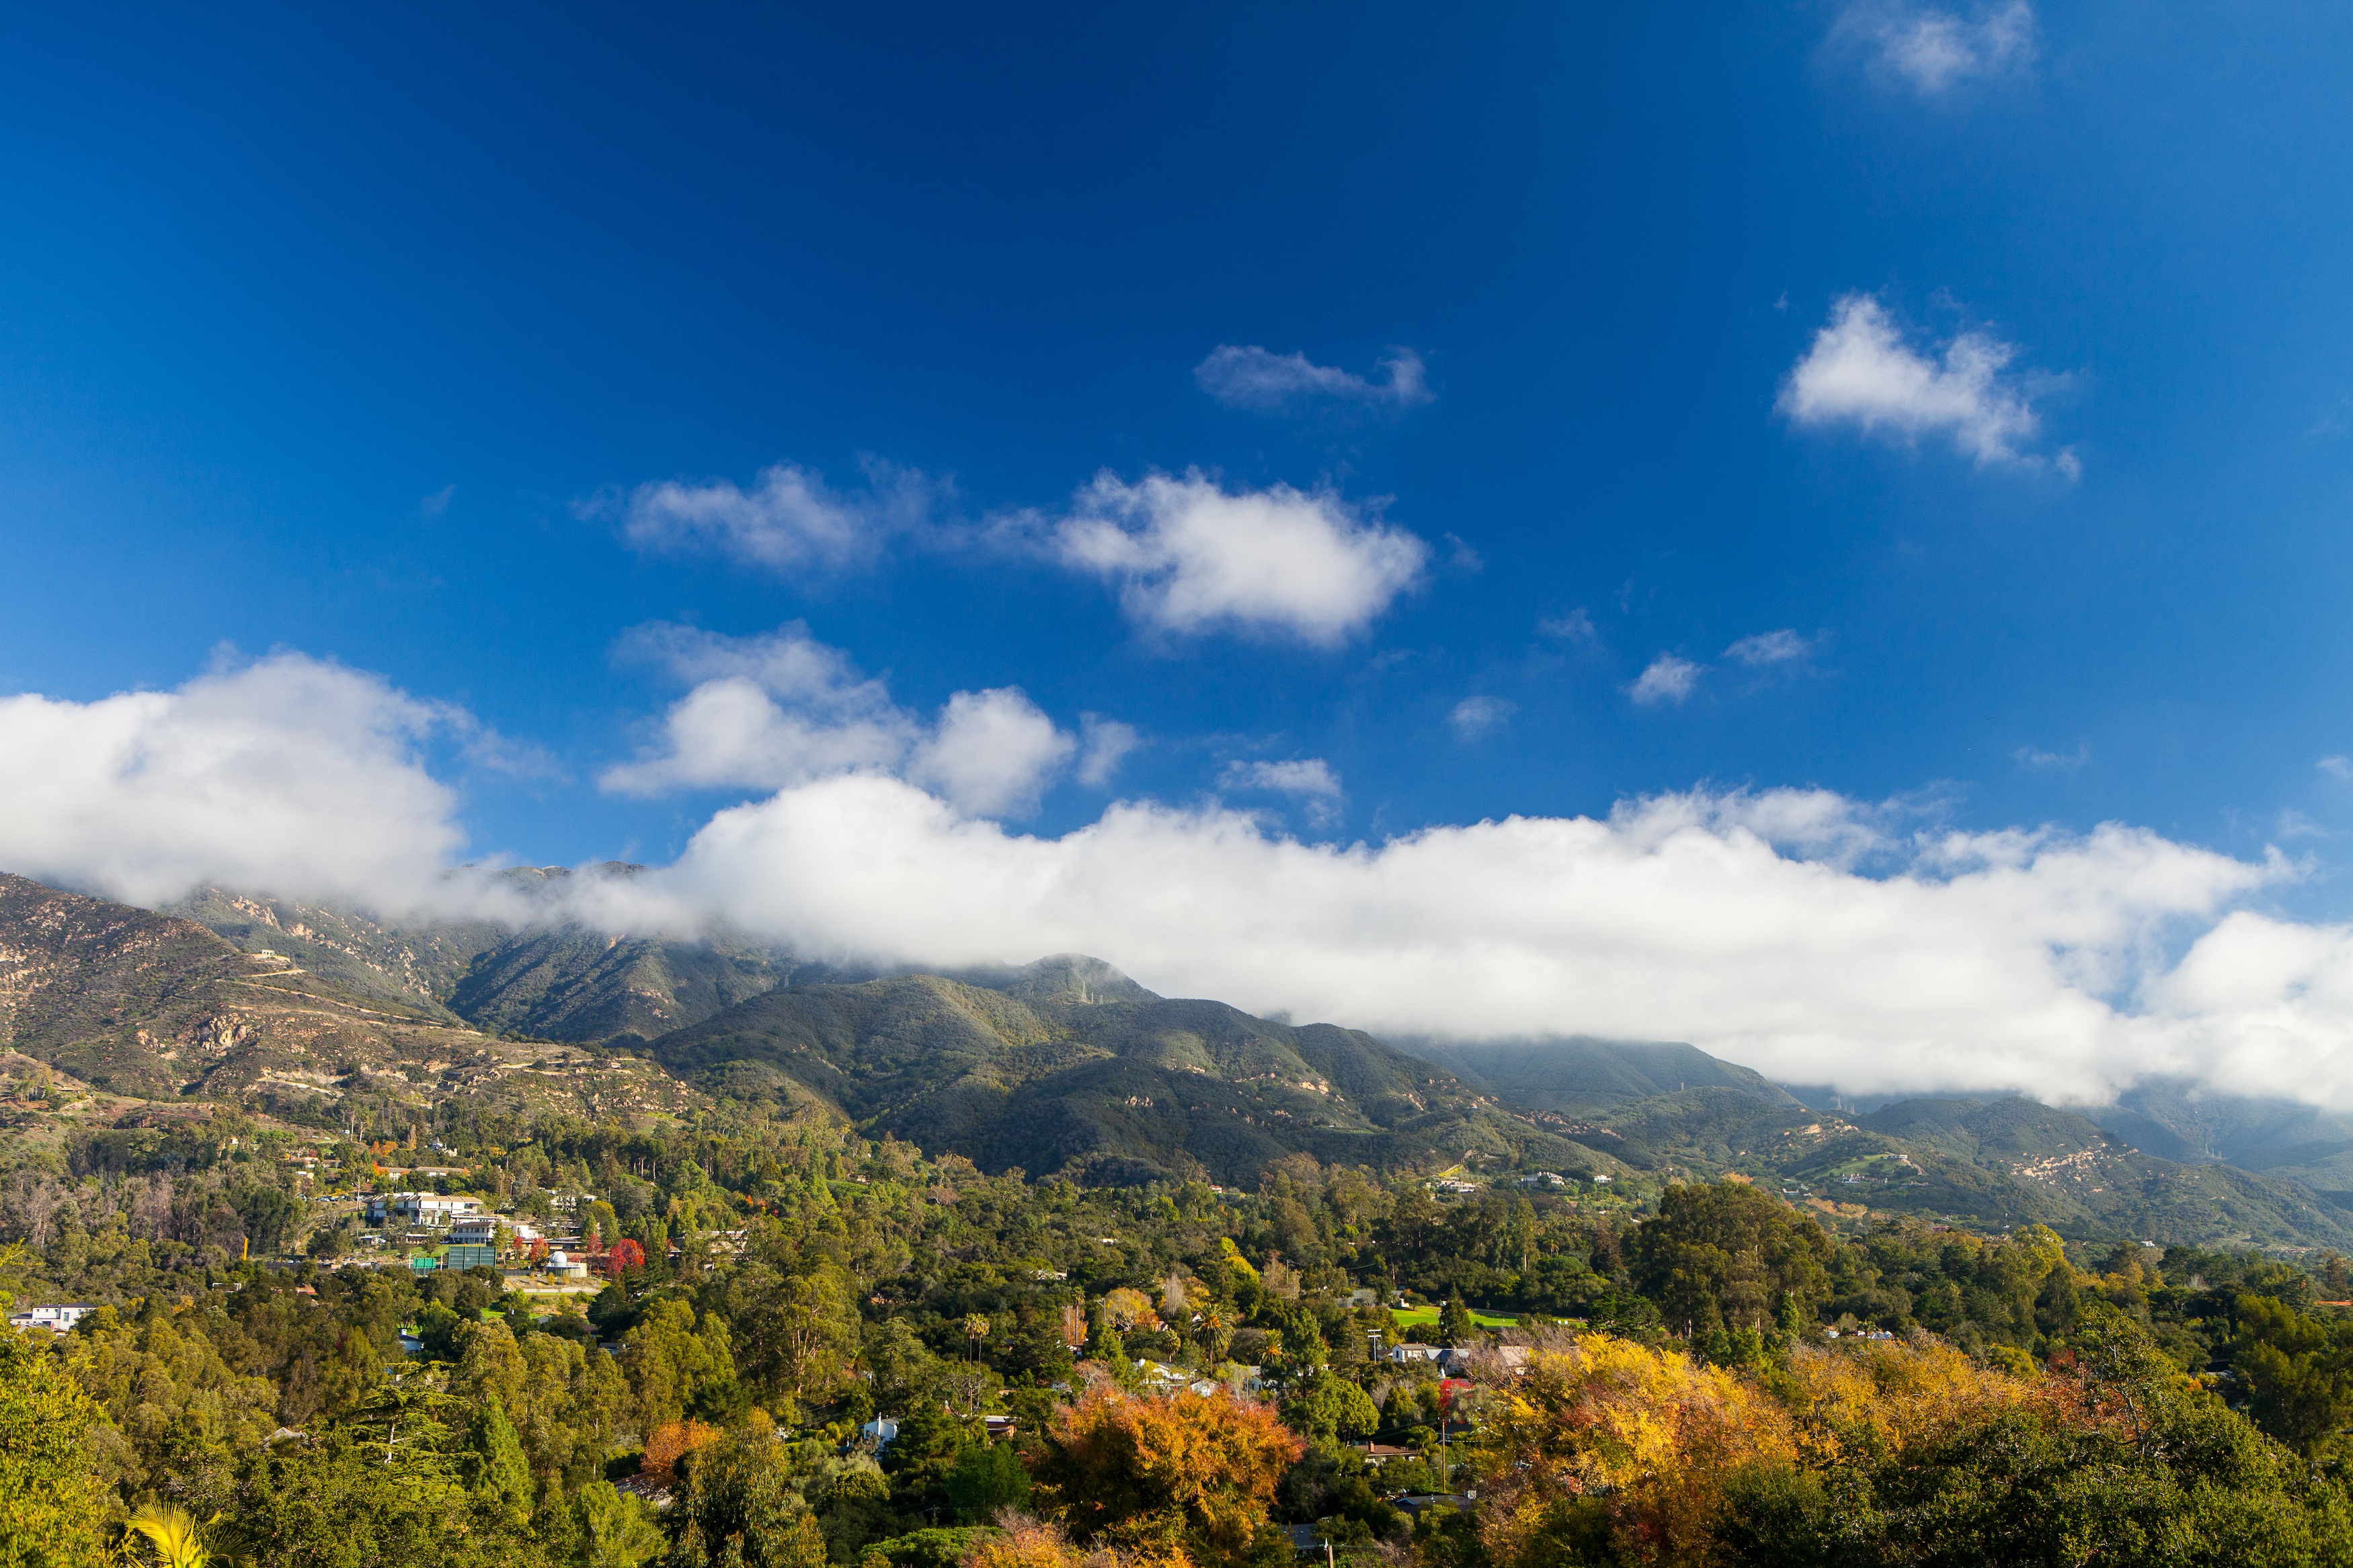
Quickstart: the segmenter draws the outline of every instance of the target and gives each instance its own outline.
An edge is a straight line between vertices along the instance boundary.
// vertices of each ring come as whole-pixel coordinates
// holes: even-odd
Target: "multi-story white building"
[[[422,1227],[444,1228],[461,1219],[484,1216],[486,1211],[479,1199],[414,1192],[371,1194],[364,1199],[367,1223],[372,1226],[396,1225]]]

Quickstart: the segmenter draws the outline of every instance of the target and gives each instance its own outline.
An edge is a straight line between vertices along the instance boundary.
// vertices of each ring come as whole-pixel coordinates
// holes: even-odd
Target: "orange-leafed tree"
[[[625,1237],[619,1241],[605,1255],[604,1268],[608,1277],[617,1279],[628,1269],[644,1267],[646,1259],[644,1250],[636,1240]]]
[[[1141,1291],[1128,1288],[1119,1288],[1109,1292],[1103,1301],[1104,1312],[1112,1327],[1123,1334],[1135,1329],[1156,1330],[1162,1326],[1160,1320],[1153,1310],[1149,1300]]]
[[[998,1514],[995,1530],[976,1533],[959,1568],[1080,1568],[1091,1554],[1073,1543],[1060,1525],[1009,1511]]]
[[[1037,1468],[1038,1497],[1082,1542],[1113,1547],[1169,1568],[1222,1568],[1241,1563],[1267,1513],[1276,1485],[1304,1447],[1266,1406],[1238,1400],[1222,1392],[1203,1395],[1184,1389],[1168,1397],[1136,1397],[1098,1379],[1075,1405],[1058,1413]]]
[[[719,1428],[691,1418],[663,1424],[647,1437],[642,1462],[643,1469],[667,1485],[675,1482],[677,1461],[688,1453],[719,1441],[726,1435]]]

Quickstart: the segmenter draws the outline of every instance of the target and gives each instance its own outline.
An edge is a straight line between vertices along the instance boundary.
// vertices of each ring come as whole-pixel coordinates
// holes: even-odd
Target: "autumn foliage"
[[[1238,1400],[1221,1392],[1205,1395],[1184,1390],[1166,1397],[1137,1397],[1099,1380],[1072,1405],[1059,1412],[1037,1471],[1038,1497],[1082,1542],[1110,1547],[1144,1563],[1196,1568],[1240,1563],[1265,1518],[1276,1486],[1303,1447],[1267,1406]]]
[[[665,1485],[675,1483],[677,1461],[689,1452],[720,1441],[725,1434],[720,1429],[692,1418],[663,1424],[647,1437],[642,1463],[643,1471],[659,1479]]]
[[[618,1279],[627,1269],[643,1268],[646,1260],[642,1247],[635,1239],[624,1238],[615,1244],[605,1256],[603,1266],[608,1278]]]
[[[1081,1568],[1094,1559],[1094,1568],[1113,1568],[1116,1556],[1102,1549],[1091,1554],[1074,1544],[1060,1525],[1023,1515],[1008,1514],[1000,1517],[997,1529],[977,1536],[959,1568]]]
[[[1678,1352],[1592,1333],[1538,1348],[1521,1376],[1486,1399],[1476,1445],[1482,1540],[1500,1568],[1590,1561],[1694,1565],[1742,1563],[2215,1561],[2190,1550],[2199,1541],[2274,1540],[2288,1563],[2343,1524],[2329,1494],[2310,1489],[2301,1468],[2162,1359],[2129,1322],[2095,1321],[2060,1366],[2016,1375],[1928,1339],[1822,1348],[1792,1345],[1777,1363],[1751,1373],[1705,1366]]]

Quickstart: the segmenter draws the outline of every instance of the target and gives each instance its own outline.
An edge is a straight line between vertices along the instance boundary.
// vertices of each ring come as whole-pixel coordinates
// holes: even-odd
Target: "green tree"
[[[108,1424],[104,1410],[68,1375],[53,1351],[0,1327],[0,1568],[95,1568],[109,1559],[100,1531],[114,1503],[92,1468],[89,1433]]]
[[[1305,1381],[1282,1412],[1283,1422],[1301,1433],[1329,1442],[1340,1436],[1369,1436],[1381,1426],[1380,1409],[1358,1384],[1335,1373],[1321,1373]]]
[[[1451,1346],[1466,1345],[1476,1340],[1476,1326],[1472,1316],[1458,1297],[1449,1300],[1441,1310],[1437,1327],[1440,1342]]]
[[[1774,1327],[1775,1309],[1786,1292],[1806,1321],[1830,1288],[1826,1266],[1835,1247],[1819,1225],[1775,1196],[1746,1184],[1728,1182],[1712,1185],[1670,1185],[1662,1198],[1658,1215],[1641,1226],[1635,1237],[1630,1263],[1636,1287],[1659,1306],[1672,1330],[1697,1337],[1719,1326],[1757,1330]]]
[[[827,1547],[815,1518],[802,1505],[796,1471],[786,1448],[776,1442],[733,1439],[696,1450],[686,1465],[686,1481],[676,1490],[665,1522],[671,1534],[669,1568],[826,1568]]]
[[[396,1446],[387,1463],[385,1446],[358,1434],[333,1429],[307,1443],[281,1445],[274,1451],[247,1456],[239,1465],[219,1528],[233,1556],[256,1560],[273,1568],[351,1568],[376,1564],[523,1564],[534,1557],[527,1542],[506,1531],[480,1528],[471,1517],[469,1496],[443,1454],[432,1447]]]
[[[529,1522],[532,1510],[532,1474],[522,1446],[501,1402],[494,1394],[481,1404],[468,1430],[461,1473],[478,1511],[500,1529],[519,1531]]]
[[[599,1479],[583,1485],[575,1500],[579,1541],[572,1559],[574,1568],[637,1568],[652,1561],[663,1552],[664,1540],[645,1505],[638,1499],[620,1493],[610,1482]]]
[[[274,1255],[285,1248],[306,1213],[302,1202],[280,1187],[257,1185],[245,1189],[235,1200],[236,1209],[252,1254],[259,1258]]]
[[[683,1419],[704,1391],[733,1381],[735,1374],[727,1324],[717,1313],[706,1312],[700,1317],[685,1300],[671,1300],[656,1302],[625,1336],[621,1361],[636,1403],[640,1432],[649,1433],[665,1425]]]
[[[944,1479],[943,1488],[962,1521],[972,1524],[992,1523],[1000,1510],[1025,1508],[1031,1491],[1030,1479],[1008,1443],[984,1442],[965,1447]]]
[[[227,1453],[254,1447],[276,1428],[279,1390],[266,1378],[241,1375],[226,1362],[206,1330],[207,1320],[222,1340],[236,1341],[235,1327],[207,1310],[191,1307],[176,1311],[157,1293],[145,1299],[130,1322],[119,1321],[110,1310],[84,1321],[73,1341],[75,1374],[86,1391],[103,1405],[125,1445],[108,1431],[98,1440],[118,1453],[133,1486],[149,1484],[166,1454],[198,1446]]]
[[[898,1435],[882,1453],[881,1468],[892,1480],[894,1495],[918,1502],[930,1489],[940,1485],[970,1447],[982,1440],[974,1422],[959,1421],[934,1405],[918,1405],[898,1419]]]
[[[2328,1323],[2304,1316],[2275,1299],[2242,1295],[2236,1301],[2237,1331],[2232,1347],[2232,1364],[2250,1390],[2250,1414],[2264,1431],[2308,1458],[2332,1447],[2353,1421],[2353,1323]]]

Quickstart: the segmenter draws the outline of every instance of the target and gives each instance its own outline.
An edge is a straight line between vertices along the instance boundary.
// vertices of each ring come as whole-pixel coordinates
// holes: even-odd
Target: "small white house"
[[[895,1419],[879,1418],[860,1427],[860,1436],[874,1440],[878,1447],[886,1447],[898,1436],[899,1424]]]
[[[58,1334],[71,1331],[81,1318],[97,1310],[94,1305],[83,1302],[34,1307],[10,1315],[7,1321],[10,1326],[18,1330],[45,1329]]]

